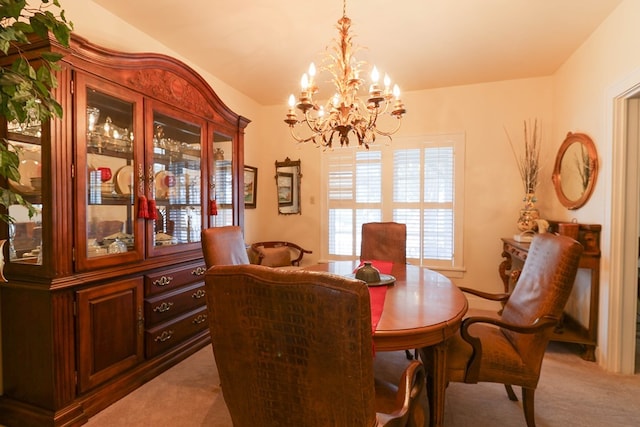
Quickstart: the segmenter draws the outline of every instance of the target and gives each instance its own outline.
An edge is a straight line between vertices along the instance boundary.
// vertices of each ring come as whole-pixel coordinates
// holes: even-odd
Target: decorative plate
[[[367,283],[367,286],[371,287],[392,285],[395,283],[396,279],[395,277],[390,275],[384,274],[380,274],[380,281]],[[355,273],[353,274],[349,274],[345,275],[345,277],[354,278],[355,280],[356,276]]]
[[[133,185],[133,168],[131,165],[127,165],[120,168],[117,172],[115,178],[115,187],[116,191],[120,194],[127,195],[131,194],[131,190]]]
[[[164,199],[168,198],[169,192],[170,189],[175,186],[175,176],[172,172],[168,171],[161,171],[156,174],[155,179],[156,199]]]

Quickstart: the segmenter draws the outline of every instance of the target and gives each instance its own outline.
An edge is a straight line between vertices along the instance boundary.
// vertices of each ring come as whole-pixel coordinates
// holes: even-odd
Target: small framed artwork
[[[277,179],[278,201],[279,206],[293,206],[293,173],[277,172]]]
[[[257,186],[257,169],[258,168],[244,165],[244,198],[245,208],[256,208]]]

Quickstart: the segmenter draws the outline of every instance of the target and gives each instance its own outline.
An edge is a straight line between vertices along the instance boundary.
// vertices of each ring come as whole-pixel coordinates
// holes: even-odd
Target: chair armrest
[[[480,297],[486,299],[494,301],[507,301],[511,295],[507,293],[501,293],[497,294],[489,293],[469,288],[463,287],[459,287],[460,290],[466,293],[469,293]]]
[[[558,324],[559,319],[551,316],[545,316],[538,318],[530,325],[516,325],[496,318],[480,316],[466,318],[462,322],[460,330],[462,339],[469,343],[473,349],[473,353],[468,366],[466,378],[478,378],[480,367],[480,361],[482,357],[482,347],[480,339],[471,335],[468,328],[475,323],[484,323],[489,324],[519,333],[528,334],[533,334],[539,332],[544,329],[553,327]]]
[[[286,242],[286,246],[292,247],[298,250],[299,252],[298,257],[294,259],[292,259],[291,264],[294,266],[299,266],[302,259],[305,253],[308,254],[312,254],[312,250],[307,250],[294,243]]]
[[[393,412],[387,413],[377,413],[377,427],[386,426],[423,425],[425,416],[422,407],[418,401],[426,382],[426,376],[423,364],[417,360],[413,360],[404,371],[397,387],[391,384],[381,384],[377,382],[377,392],[381,386],[395,390],[395,403],[390,407],[394,408]],[[412,423],[408,423],[409,418],[415,421]],[[381,397],[377,394],[377,399]],[[388,394],[384,392],[380,394]]]
[[[260,265],[262,264],[264,258],[264,254],[260,252],[260,248],[270,248],[285,247],[292,248],[298,251],[298,256],[291,259],[291,266],[299,266],[302,259],[305,253],[310,254],[313,252],[305,249],[294,243],[289,242],[285,241],[267,241],[265,242],[256,242],[251,245],[252,250],[256,252],[258,256],[257,260],[257,264]]]
[[[475,323],[485,323],[490,324],[519,333],[531,334],[539,332],[546,328],[555,326],[558,323],[559,319],[551,316],[546,316],[537,319],[530,325],[516,325],[496,318],[480,316],[470,317],[463,320],[461,327],[461,333],[463,338],[469,342],[465,337],[468,337],[474,340],[477,339],[470,335],[468,330],[471,325]]]

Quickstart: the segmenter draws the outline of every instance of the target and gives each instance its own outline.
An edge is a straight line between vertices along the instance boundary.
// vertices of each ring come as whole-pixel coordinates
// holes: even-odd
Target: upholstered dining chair
[[[360,257],[361,261],[370,260],[375,260],[388,261],[401,264],[406,264],[406,224],[394,222],[373,222],[362,224],[361,235],[361,252]],[[417,356],[417,349],[414,356],[409,350],[405,350],[406,357],[410,360]]]
[[[417,400],[424,388],[424,369],[420,361],[410,361],[398,385],[394,385],[389,393],[388,384],[375,382],[373,368],[374,356],[369,290],[364,282],[331,274],[300,270],[280,270],[258,265],[235,266],[216,266],[206,271],[205,282],[209,325],[214,356],[220,377],[221,387],[234,427],[272,426],[343,427],[405,426],[424,425],[424,411]],[[376,408],[390,409],[385,413],[377,413]]]
[[[560,319],[572,288],[583,248],[579,243],[568,237],[545,233],[534,236],[523,268],[512,294],[491,294],[466,288],[462,290],[480,297],[505,303],[499,317],[469,317],[463,320],[459,334],[453,336],[448,342],[446,380],[467,383],[491,382],[504,384],[509,398],[517,401],[512,385],[522,387],[523,408],[527,427],[535,427],[534,408],[534,395],[539,379],[544,354],[554,328]],[[428,367],[433,356],[429,349],[420,349],[421,356]],[[430,378],[440,373],[429,372],[427,368],[427,393],[430,399]]]
[[[241,228],[238,226],[225,226],[221,227],[215,227],[204,229],[201,234],[201,242],[205,264],[208,269],[214,265],[226,265],[249,264],[248,256]]]
[[[394,263],[406,264],[406,224],[394,222],[373,222],[362,224],[361,243],[361,249],[360,260],[379,260],[390,261]]]
[[[252,264],[264,265],[272,267],[299,266],[302,259],[305,254],[311,254],[313,251],[305,249],[294,243],[286,241],[265,241],[251,244],[251,251],[256,260],[250,260]]]

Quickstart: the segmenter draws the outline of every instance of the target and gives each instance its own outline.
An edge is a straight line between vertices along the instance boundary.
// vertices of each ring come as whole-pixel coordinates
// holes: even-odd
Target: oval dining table
[[[429,269],[408,264],[393,264],[390,274],[395,278],[395,283],[387,287],[382,313],[373,336],[375,351],[390,351],[420,349],[431,354],[428,358],[432,364],[428,370],[433,373],[433,378],[426,383],[429,388],[429,421],[431,427],[443,426],[446,383],[445,373],[446,365],[447,339],[458,331],[462,320],[468,309],[467,299],[459,289],[444,275]],[[360,261],[337,261],[307,266],[307,270],[327,272],[344,276],[352,273],[360,265]]]

